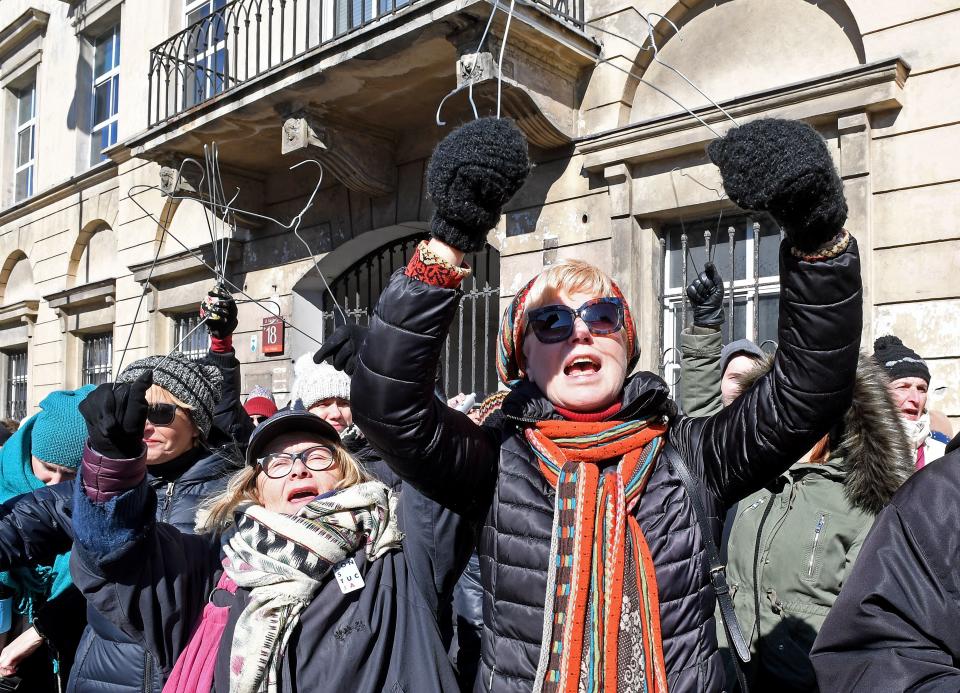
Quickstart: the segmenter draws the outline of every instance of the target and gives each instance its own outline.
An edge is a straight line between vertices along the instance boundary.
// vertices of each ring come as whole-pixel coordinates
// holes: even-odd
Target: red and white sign
[[[263,354],[280,354],[284,353],[284,341],[285,325],[283,319],[278,317],[268,317],[262,319],[262,332],[261,336],[262,350]]]

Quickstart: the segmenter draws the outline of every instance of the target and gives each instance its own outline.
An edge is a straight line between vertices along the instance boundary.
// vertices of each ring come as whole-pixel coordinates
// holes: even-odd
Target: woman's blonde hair
[[[524,305],[524,319],[529,311],[540,307],[561,291],[569,295],[580,293],[599,298],[615,295],[610,277],[597,267],[585,261],[576,259],[568,259],[549,267],[539,274],[531,286]]]
[[[151,384],[145,395],[147,402],[152,403],[161,402],[173,404],[180,408],[188,411],[192,411],[194,407],[182,401],[160,385],[156,384]]]
[[[235,473],[230,479],[224,491],[204,501],[197,512],[196,529],[198,533],[219,533],[230,527],[233,523],[234,510],[243,502],[261,503],[256,481],[261,470],[260,465],[246,465],[243,469]],[[336,465],[341,471],[342,478],[333,488],[338,489],[348,488],[357,484],[373,480],[372,476],[363,465],[340,445],[332,445]]]

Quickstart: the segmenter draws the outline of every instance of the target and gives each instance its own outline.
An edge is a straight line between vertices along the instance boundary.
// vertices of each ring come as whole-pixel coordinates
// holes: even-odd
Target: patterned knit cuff
[[[210,351],[217,353],[225,353],[233,351],[232,335],[227,335],[222,338],[211,335],[210,338]]]
[[[461,282],[471,275],[472,269],[465,263],[458,268],[429,250],[425,239],[417,247],[405,270],[407,276],[438,287],[453,289],[458,288]]]
[[[808,253],[803,252],[795,247],[790,248],[791,254],[797,259],[809,262],[821,261],[834,258],[838,256],[844,252],[849,244],[851,237],[850,233],[845,229],[841,228],[837,235],[819,248]]]

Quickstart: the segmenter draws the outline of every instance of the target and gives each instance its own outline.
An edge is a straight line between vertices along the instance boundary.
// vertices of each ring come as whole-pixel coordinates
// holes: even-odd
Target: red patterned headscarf
[[[516,295],[503,314],[498,335],[497,362],[498,375],[503,383],[510,386],[518,380],[523,369],[523,361],[522,346],[527,324],[525,310],[529,292],[539,276],[538,274],[526,284]],[[622,300],[624,307],[624,328],[626,332],[626,343],[628,358],[627,373],[631,372],[636,367],[640,353],[635,326],[629,306],[616,282],[610,280],[613,295]]]

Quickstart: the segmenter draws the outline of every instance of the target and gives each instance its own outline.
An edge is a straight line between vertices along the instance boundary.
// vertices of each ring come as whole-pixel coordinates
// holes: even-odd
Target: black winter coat
[[[462,293],[409,278],[400,269],[380,298],[366,343],[352,381],[351,400],[355,422],[401,478],[430,497],[482,521],[478,548],[484,590],[482,662],[475,690],[511,693],[531,690],[539,659],[555,490],[542,476],[521,430],[536,420],[559,417],[548,400],[528,381],[513,391],[504,403],[505,427],[499,434],[475,425],[468,417],[435,401],[432,378]],[[850,404],[860,340],[862,304],[859,258],[855,241],[839,257],[819,262],[803,262],[781,249],[780,348],[772,372],[725,410],[708,418],[677,418],[664,381],[648,372],[627,379],[618,420],[660,414],[672,416],[667,441],[701,482],[706,506],[714,521],[716,541],[726,508],[781,474],[835,423]],[[664,654],[670,693],[722,690],[722,665],[717,649],[713,598],[701,537],[690,502],[677,475],[663,453],[635,513],[653,555],[659,591]]]
[[[210,443],[218,442],[223,446],[214,450],[188,452],[189,459],[181,459],[163,465],[168,468],[186,468],[182,472],[161,479],[148,473],[147,482],[158,492],[157,519],[172,524],[183,532],[193,532],[196,510],[202,500],[224,489],[229,478],[238,468],[234,458],[244,447],[249,433],[253,425],[240,404],[239,364],[233,353],[217,354],[210,352],[206,360],[222,370],[224,377],[222,398],[216,409]],[[88,605],[87,626],[80,640],[67,689],[79,693],[160,693],[163,680],[156,660],[144,650],[141,644],[128,636]],[[74,480],[34,491],[6,504],[0,514],[0,571],[18,565],[49,564],[55,556],[69,551],[73,541],[72,510]]]
[[[889,506],[880,513],[864,543],[859,558],[816,639],[811,657],[821,693],[892,692],[956,693],[960,688],[960,535],[960,450],[943,457],[914,474],[895,495]]]
[[[343,595],[333,575],[328,575],[302,613],[285,650],[278,685],[279,693],[291,693],[324,690],[357,693],[457,693],[457,683],[440,637],[437,621],[438,604],[449,594],[467,556],[449,549],[462,544],[457,535],[471,530],[463,519],[410,489],[399,496],[398,519],[403,534],[402,549],[392,550],[371,564],[361,550],[354,556],[364,584],[358,591]],[[217,656],[213,692],[229,692],[231,644],[237,621],[249,601],[250,591],[239,587],[235,595],[213,589],[221,572],[222,551],[219,537],[185,534],[152,518],[152,492],[142,484],[98,508],[79,489],[75,501],[77,541],[70,559],[75,583],[91,603],[131,638],[144,642],[167,676],[189,641],[211,596],[216,605],[230,608]]]

